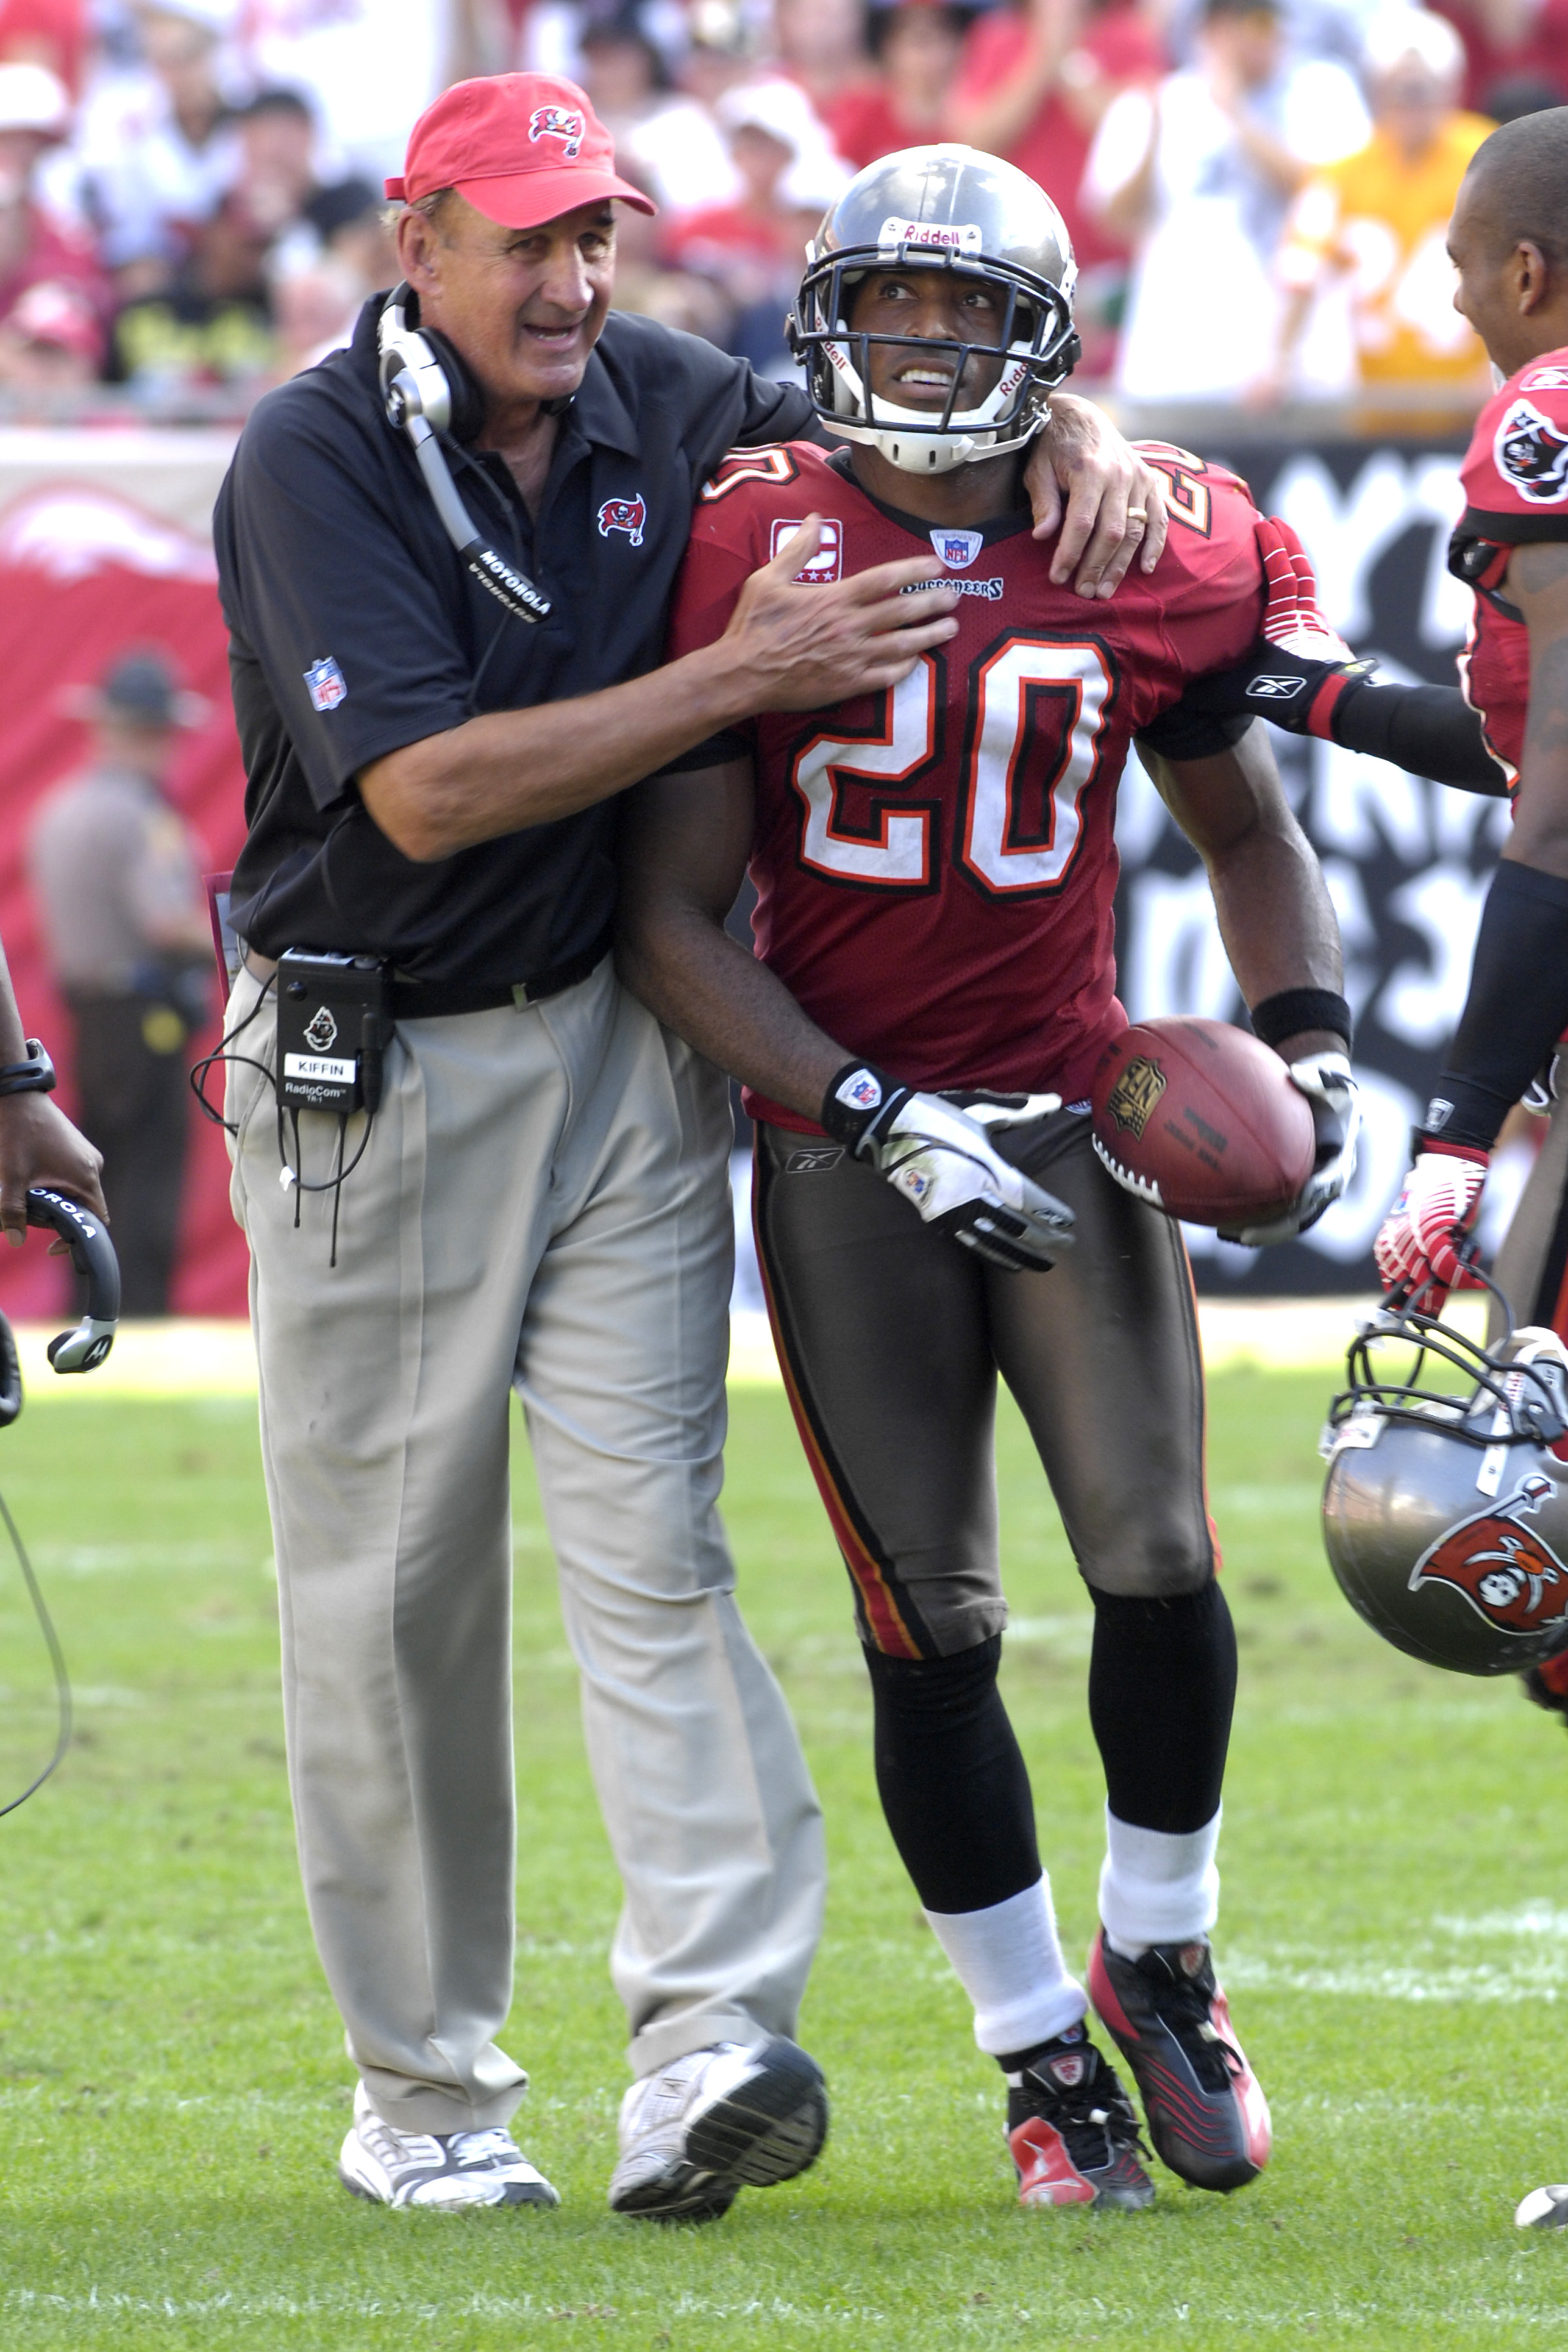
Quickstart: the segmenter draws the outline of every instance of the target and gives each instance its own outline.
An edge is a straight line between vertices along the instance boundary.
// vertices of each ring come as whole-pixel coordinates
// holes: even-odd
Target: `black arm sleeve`
[[[1507,796],[1508,786],[1503,769],[1486,748],[1479,715],[1467,704],[1458,688],[1431,685],[1400,686],[1354,679],[1348,682],[1334,707],[1331,722],[1333,739],[1346,749],[1389,761],[1403,770],[1463,790],[1496,797]]]
[[[1436,1139],[1489,1150],[1510,1109],[1518,1102],[1568,1026],[1568,881],[1505,857],[1493,877],[1479,929],[1468,1000],[1456,1037],[1422,1127]]]

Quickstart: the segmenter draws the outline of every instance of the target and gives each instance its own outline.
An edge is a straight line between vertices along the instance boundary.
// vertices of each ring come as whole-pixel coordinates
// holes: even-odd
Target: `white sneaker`
[[[372,2107],[362,2082],[355,2092],[353,2126],[344,2140],[339,2160],[339,2179],[349,2191],[368,2200],[393,2206],[446,2210],[500,2205],[558,2206],[559,2193],[521,2153],[506,2128],[495,2128],[437,2135],[405,2133],[388,2126]]]
[[[1568,2226],[1568,2185],[1558,2184],[1541,2187],[1528,2194],[1517,2207],[1514,2218],[1519,2227],[1543,2229]]]
[[[816,2063],[795,2043],[781,2036],[759,2051],[727,2042],[697,2051],[630,2086],[622,2103],[619,2122],[621,2156],[609,2185],[608,2202],[614,2210],[656,2219],[707,2221],[726,2212],[742,2185],[767,2187],[793,2178],[812,2165],[826,2139],[828,2111],[825,2081]]]

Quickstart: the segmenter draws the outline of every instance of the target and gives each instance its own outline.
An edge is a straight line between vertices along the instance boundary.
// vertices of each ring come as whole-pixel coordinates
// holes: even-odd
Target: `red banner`
[[[0,511],[0,668],[13,683],[0,727],[0,927],[26,1028],[45,1039],[60,1072],[60,1101],[74,1109],[69,1024],[49,980],[26,877],[26,835],[40,796],[90,754],[90,730],[68,714],[74,690],[97,683],[113,658],[131,647],[156,646],[169,657],[184,686],[207,698],[211,716],[185,738],[168,791],[200,842],[205,868],[232,866],[244,836],[243,778],[229,697],[226,648],[210,546],[201,537],[106,486],[53,479],[29,488]],[[244,1315],[247,1255],[227,1204],[227,1163],[222,1131],[197,1116],[194,1120],[172,1311],[185,1316]],[[64,1305],[67,1273],[37,1234],[22,1254],[0,1248],[0,1306],[16,1318],[49,1317]],[[189,1049],[192,1059],[218,1042],[216,968],[212,1022]]]

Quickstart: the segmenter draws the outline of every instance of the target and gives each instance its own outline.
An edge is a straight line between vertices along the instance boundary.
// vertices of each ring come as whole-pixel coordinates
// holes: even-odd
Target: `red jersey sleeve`
[[[1568,349],[1532,362],[1514,375],[1482,410],[1460,471],[1467,509],[1457,537],[1467,542],[1510,546],[1534,541],[1568,539]],[[1476,579],[1474,570],[1460,574]]]
[[[724,634],[747,578],[771,560],[777,526],[771,523],[778,490],[800,478],[804,460],[821,457],[810,445],[774,445],[731,452],[699,494],[688,550],[676,587],[667,638],[667,658],[673,660],[713,643]],[[822,562],[833,551],[826,547],[818,560],[823,577],[837,577],[837,567]],[[803,493],[801,518],[822,501]]]

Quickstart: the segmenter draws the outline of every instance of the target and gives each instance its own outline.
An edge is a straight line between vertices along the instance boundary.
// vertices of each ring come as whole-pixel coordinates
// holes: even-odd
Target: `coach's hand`
[[[935,556],[880,565],[842,580],[800,582],[796,577],[818,554],[822,542],[821,517],[812,514],[773,560],[748,579],[720,646],[734,665],[746,716],[769,710],[808,710],[830,707],[854,695],[895,686],[910,674],[922,653],[956,635],[958,593],[945,584]]]
[[[1032,445],[1024,478],[1034,514],[1033,538],[1041,541],[1060,531],[1049,572],[1054,583],[1071,583],[1079,596],[1110,598],[1137,556],[1143,573],[1152,572],[1166,541],[1168,479],[1144,459],[1093,403],[1058,391],[1052,396],[1049,424]]]
[[[108,1223],[100,1178],[102,1157],[43,1092],[26,1092],[0,1097],[0,1224],[12,1246],[21,1246],[27,1232],[26,1192],[34,1185],[54,1189],[79,1202]],[[64,1254],[69,1244],[58,1239],[51,1244],[51,1255]]]
[[[996,1152],[986,1131],[1045,1116],[1060,1107],[1060,1097],[965,1093],[963,1108],[937,1095],[913,1091],[868,1065],[850,1063],[838,1072],[826,1089],[821,1120],[827,1132],[873,1166],[911,1202],[926,1223],[1007,1271],[1046,1271],[1073,1244],[1073,1213]]]

